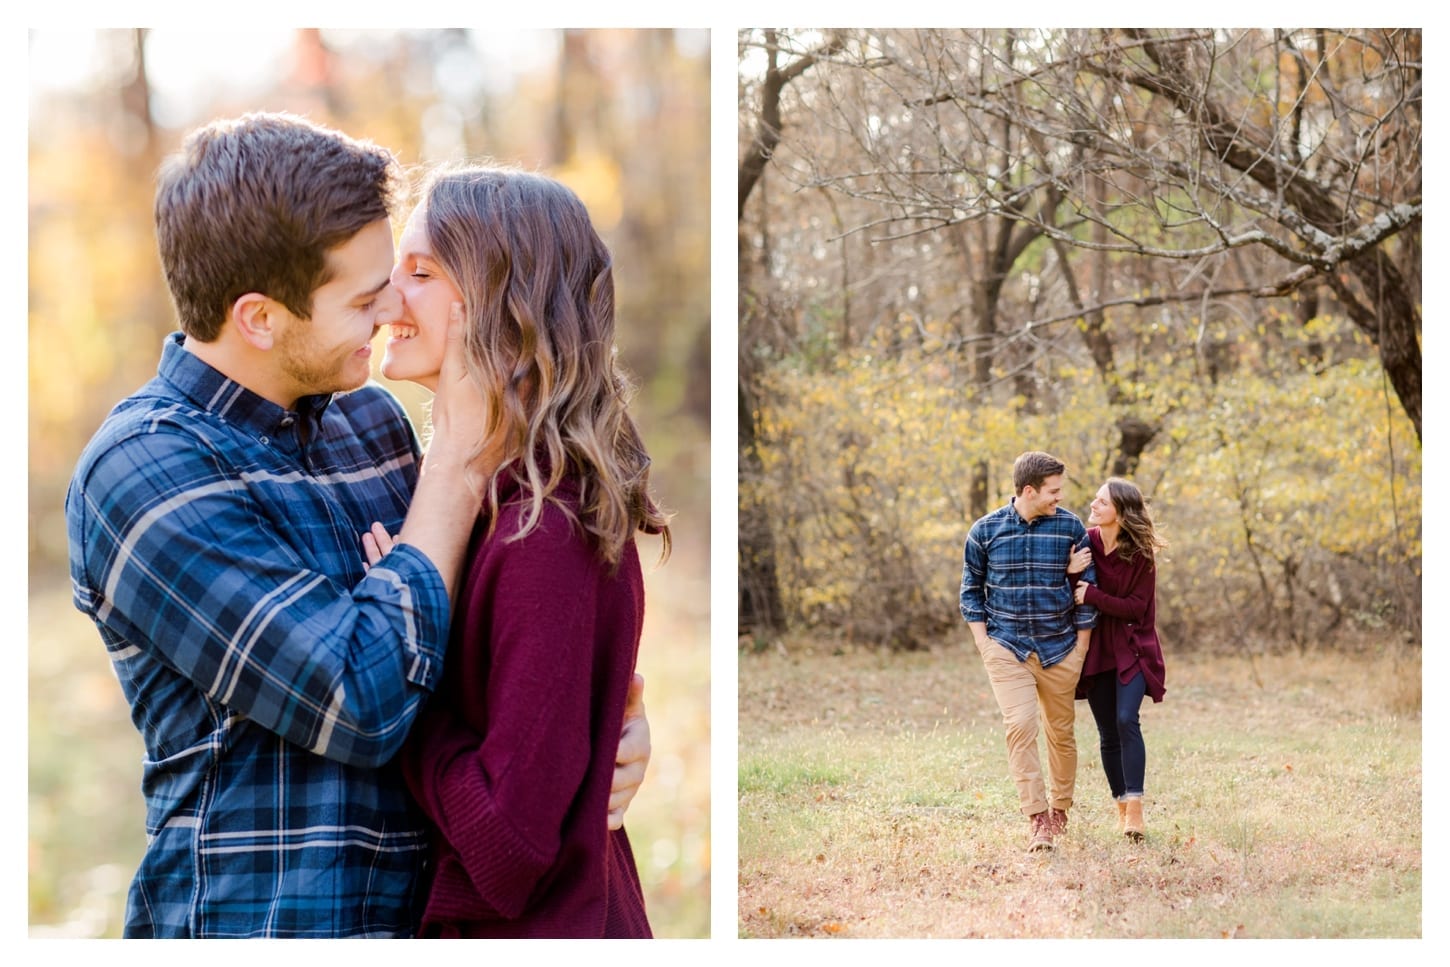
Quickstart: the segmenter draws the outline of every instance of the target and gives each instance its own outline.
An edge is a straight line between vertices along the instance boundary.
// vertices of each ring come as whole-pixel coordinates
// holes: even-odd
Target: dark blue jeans
[[[1146,690],[1145,676],[1139,671],[1127,684],[1119,683],[1116,670],[1091,676],[1088,689],[1088,702],[1099,731],[1101,759],[1110,790],[1115,799],[1143,795],[1146,760],[1146,752],[1139,721],[1139,712]]]

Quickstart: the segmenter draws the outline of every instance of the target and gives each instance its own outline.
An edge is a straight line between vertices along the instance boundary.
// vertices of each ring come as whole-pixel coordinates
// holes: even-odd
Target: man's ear
[[[282,307],[267,296],[252,291],[241,296],[232,305],[229,322],[246,344],[261,351],[269,351],[273,346],[277,337],[277,326],[281,321]]]

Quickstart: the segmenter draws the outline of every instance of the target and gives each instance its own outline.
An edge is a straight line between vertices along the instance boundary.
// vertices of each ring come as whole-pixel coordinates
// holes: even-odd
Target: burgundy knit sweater
[[[650,937],[641,888],[627,834],[607,829],[607,805],[627,694],[641,633],[644,601],[640,563],[633,541],[626,545],[618,569],[612,572],[564,512],[547,502],[538,526],[526,538],[510,543],[522,520],[521,492],[516,483],[500,492],[500,524],[489,538],[482,523],[475,529],[456,604],[442,684],[418,720],[400,757],[409,789],[435,827],[431,886],[420,933],[426,937]],[[578,484],[567,479],[555,494],[577,510]]]
[[[1087,530],[1098,583],[1088,586],[1084,602],[1099,609],[1099,617],[1091,638],[1089,650],[1081,674],[1082,679],[1105,672],[1116,671],[1119,681],[1126,683],[1140,670],[1144,674],[1147,694],[1156,702],[1161,702],[1165,693],[1165,665],[1156,629],[1156,573],[1153,561],[1140,553],[1130,562],[1123,559],[1116,550],[1106,553],[1098,527]],[[1086,688],[1080,683],[1076,697],[1086,698]]]

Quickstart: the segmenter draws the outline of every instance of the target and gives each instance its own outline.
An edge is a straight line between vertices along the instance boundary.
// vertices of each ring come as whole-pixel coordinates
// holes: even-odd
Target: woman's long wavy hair
[[[1145,555],[1151,563],[1155,560],[1157,551],[1167,546],[1167,542],[1158,535],[1146,502],[1139,488],[1131,482],[1122,478],[1112,477],[1106,482],[1110,499],[1119,518],[1118,548],[1123,561],[1131,561],[1140,554]]]
[[[615,564],[636,530],[663,536],[662,560],[670,550],[668,519],[651,500],[649,486],[650,459],[627,408],[634,386],[615,364],[613,260],[577,196],[565,186],[544,176],[509,167],[471,166],[436,169],[423,184],[426,232],[434,254],[462,295],[465,320],[464,345],[468,368],[491,406],[483,440],[501,442],[502,461],[488,480],[485,494],[491,529],[498,519],[499,483],[505,473],[518,477],[530,497],[518,538],[536,527],[546,500],[565,506],[552,494],[567,474],[577,477],[581,489],[579,522],[607,564]]]

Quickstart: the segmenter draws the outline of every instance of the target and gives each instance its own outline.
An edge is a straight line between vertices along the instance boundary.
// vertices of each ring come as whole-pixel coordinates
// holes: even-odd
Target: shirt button
[[[284,428],[292,426],[295,421],[294,417],[289,415],[282,418],[279,425]]]
[[[268,436],[260,436],[260,442],[265,445],[270,443]]]

